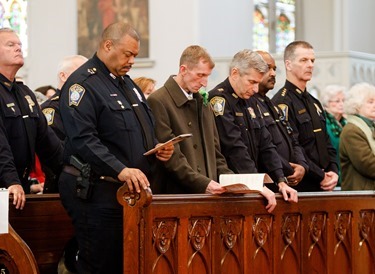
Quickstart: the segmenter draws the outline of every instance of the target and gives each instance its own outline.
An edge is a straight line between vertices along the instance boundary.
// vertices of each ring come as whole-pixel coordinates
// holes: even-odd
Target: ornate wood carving
[[[257,247],[252,258],[255,259],[259,251],[263,249],[266,253],[267,255],[267,251],[264,248],[266,244],[268,239],[270,236],[272,224],[272,217],[269,215],[265,215],[261,216],[257,216],[255,217],[255,221],[253,227],[253,232],[255,243]],[[267,259],[269,259],[268,256]]]
[[[285,214],[283,217],[283,221],[281,229],[281,232],[284,243],[284,247],[281,253],[281,259],[282,261],[288,248],[291,248],[292,253],[296,258],[298,253],[297,251],[293,246],[293,242],[297,241],[296,240],[296,236],[299,230],[300,224],[300,220],[301,218],[299,214]]]
[[[351,212],[340,212],[336,214],[335,230],[335,234],[338,241],[334,249],[334,253],[336,256],[337,251],[340,246],[340,245],[344,245],[344,241],[346,240],[351,228],[350,229],[351,219],[352,217]],[[341,248],[344,248],[346,252],[350,251],[346,249],[348,248],[344,246]]]
[[[174,220],[158,220],[154,222],[153,229],[153,245],[155,250],[157,254],[152,266],[153,272],[158,268],[158,264],[168,265],[169,270],[174,270],[174,256],[176,255],[173,246],[176,237],[177,225],[177,220],[173,219]]]
[[[221,273],[229,273],[230,270],[232,274],[233,273],[242,273],[241,260],[241,252],[243,252],[242,246],[240,246],[239,241],[243,228],[243,217],[223,217],[220,221],[220,227],[222,244],[222,251],[220,263],[221,265]]]
[[[312,213],[309,228],[309,232],[310,238],[312,242],[309,248],[308,253],[308,257],[311,257],[314,247],[318,244],[322,237],[322,233],[325,231],[326,221],[326,213],[318,212],[314,213]]]

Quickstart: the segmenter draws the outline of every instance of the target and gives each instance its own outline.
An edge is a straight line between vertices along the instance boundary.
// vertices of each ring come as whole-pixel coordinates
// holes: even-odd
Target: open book
[[[220,175],[219,180],[221,186],[225,187],[228,193],[257,193],[262,192],[264,184],[273,182],[269,175],[265,173],[253,173],[251,174],[224,174]]]
[[[179,135],[156,147],[144,153],[143,155],[147,156],[157,152],[158,151],[172,143],[173,144],[174,144],[193,136],[191,133],[186,133],[188,134],[183,134]]]

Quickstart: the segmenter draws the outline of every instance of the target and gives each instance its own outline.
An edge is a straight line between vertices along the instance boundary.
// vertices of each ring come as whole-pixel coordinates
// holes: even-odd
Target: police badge
[[[69,106],[78,106],[81,100],[82,99],[85,92],[85,90],[82,86],[78,84],[75,84],[71,86],[69,90]]]
[[[250,115],[252,119],[255,119],[256,117],[256,115],[253,108],[252,107],[248,107],[248,110]]]
[[[55,112],[55,109],[51,108],[46,108],[42,110],[42,111],[45,116],[49,126],[53,124]]]
[[[216,116],[223,115],[224,113],[225,103],[225,99],[221,97],[215,96],[210,100],[210,104],[211,108]]]

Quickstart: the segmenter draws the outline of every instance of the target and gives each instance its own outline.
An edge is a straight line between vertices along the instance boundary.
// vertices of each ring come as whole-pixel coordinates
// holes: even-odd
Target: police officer
[[[256,51],[260,54],[267,64],[269,69],[264,75],[262,80],[259,84],[259,88],[258,93],[254,94],[254,96],[257,100],[260,111],[266,126],[271,135],[273,144],[276,146],[283,168],[285,174],[290,174],[292,169],[292,174],[287,177],[289,186],[297,185],[302,179],[308,167],[306,160],[303,154],[303,150],[298,143],[292,134],[292,130],[282,113],[271,101],[266,95],[268,91],[273,89],[276,82],[276,66],[275,61],[269,53],[262,51]]]
[[[148,188],[150,184],[147,176],[151,176],[156,160],[167,161],[173,153],[173,145],[164,148],[151,156],[142,155],[149,149],[155,147],[156,141],[153,128],[153,117],[141,91],[126,74],[130,70],[139,51],[139,36],[131,26],[124,23],[113,23],[103,31],[97,53],[71,75],[61,90],[60,103],[60,111],[66,135],[64,158],[65,165],[59,181],[59,189],[63,204],[73,221],[79,248],[77,265],[78,273],[122,273],[122,253],[123,233],[122,206],[117,202],[116,193],[121,184],[113,181],[126,182],[130,192],[140,192],[140,188]]]
[[[251,98],[258,89],[258,85],[267,69],[267,65],[258,53],[248,50],[244,50],[237,53],[232,60],[230,67],[230,74],[228,78],[209,92],[210,103],[215,115],[216,124],[218,129],[222,151],[227,160],[228,165],[230,169],[237,173],[253,173],[257,172],[262,164],[271,177],[278,186],[280,191],[283,195],[285,200],[297,202],[297,192],[287,185],[287,180],[284,175],[281,163],[275,147],[272,143],[271,137],[260,116],[256,100]]]
[[[65,140],[65,133],[63,125],[61,120],[59,106],[59,100],[61,89],[63,85],[66,81],[72,72],[73,72],[79,67],[87,61],[87,58],[81,55],[70,55],[72,56],[67,56],[62,59],[58,66],[58,84],[56,92],[47,100],[43,103],[41,105],[42,110],[47,120],[49,126],[53,129],[56,134],[61,140]]]
[[[308,42],[302,41],[294,41],[287,46],[284,53],[284,61],[286,69],[286,81],[284,87],[278,91],[271,100],[280,107],[292,127],[294,136],[295,136],[304,150],[305,156],[309,166],[309,170],[302,180],[296,187],[299,191],[319,191],[323,190],[328,191],[333,190],[337,183],[338,179],[338,166],[336,162],[336,152],[330,142],[329,137],[326,131],[324,111],[320,102],[309,93],[306,88],[307,82],[311,79],[315,60],[315,56],[313,48]]]
[[[16,74],[24,63],[20,40],[16,33],[10,29],[4,28],[0,30],[0,134],[0,187],[7,187],[10,194],[13,194],[13,202],[16,208],[23,208],[25,201],[25,193],[30,193],[30,185],[28,177],[30,171],[34,166],[36,152],[41,161],[50,167],[58,174],[61,169],[62,161],[62,149],[61,142],[47,124],[43,114],[32,91],[25,85],[21,82],[15,80]]]
[[[61,89],[63,85],[71,74],[73,72],[79,67],[87,61],[87,58],[81,55],[70,55],[72,56],[67,56],[62,59],[58,66],[58,71],[57,75],[58,79],[58,85],[55,93],[41,105],[42,111],[46,118],[48,124],[63,142],[65,139],[65,132],[60,115],[59,100]],[[64,249],[64,263],[67,269],[71,272],[76,272],[75,265],[75,259],[78,248],[78,244],[74,236],[66,245]],[[47,167],[43,166],[43,170],[45,174],[44,193],[54,193],[58,192],[58,188],[57,181],[58,177]]]

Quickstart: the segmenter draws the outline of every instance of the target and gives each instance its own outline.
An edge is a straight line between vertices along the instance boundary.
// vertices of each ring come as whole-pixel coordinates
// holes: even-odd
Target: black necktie
[[[122,92],[127,100],[131,105],[140,124],[142,129],[142,133],[146,150],[152,149],[154,146],[153,133],[152,135],[153,130],[149,122],[146,117],[148,115],[143,107],[141,102],[135,98],[136,94],[133,90],[134,86],[131,82],[127,77],[119,77],[119,81]]]
[[[12,90],[13,93],[15,94],[16,100],[20,109],[24,126],[25,126],[27,138],[28,138],[28,141],[30,165],[28,167],[29,169],[34,167],[35,159],[35,135],[32,123],[29,116],[30,110],[30,106],[25,103],[26,99],[22,96],[18,87],[16,83],[13,83]]]
[[[275,109],[273,104],[270,99],[266,96],[264,98],[265,103],[267,106],[272,115],[274,120],[279,120],[279,115],[276,111],[276,109]]]
[[[329,161],[329,157],[327,149],[327,144],[325,138],[324,129],[322,128],[322,124],[316,108],[307,91],[305,91],[301,94],[303,95],[303,100],[306,108],[309,113],[312,120],[312,123],[319,156],[319,160],[321,167],[326,168],[327,168]],[[320,114],[323,115],[323,113]]]
[[[255,136],[254,127],[253,122],[254,124],[254,119],[250,113],[250,109],[252,105],[248,103],[243,99],[239,99],[240,105],[242,109],[242,111],[245,115],[245,119],[244,119],[248,129],[249,135],[249,141],[251,157],[257,169],[258,167],[258,161],[257,156],[258,154],[256,148],[256,143],[255,145],[256,140]],[[256,111],[253,108],[252,112]]]

